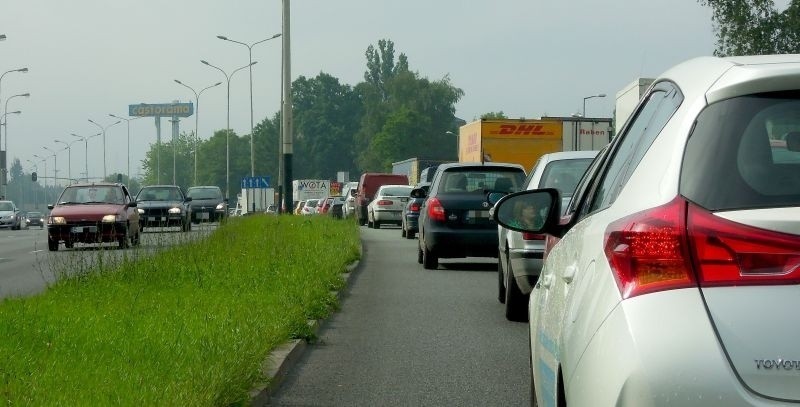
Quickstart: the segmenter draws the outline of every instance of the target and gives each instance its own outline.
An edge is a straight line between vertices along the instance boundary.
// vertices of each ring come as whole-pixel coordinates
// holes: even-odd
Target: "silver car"
[[[546,239],[545,235],[512,231],[498,224],[498,300],[505,305],[506,319],[523,322],[528,320],[527,314],[528,296],[537,280],[542,266]],[[579,181],[597,154],[597,151],[569,151],[544,154],[535,163],[526,180],[525,189],[556,188],[561,196],[561,207],[565,209]]]
[[[13,230],[20,230],[21,228],[23,218],[20,211],[12,201],[6,201],[0,201],[0,227],[4,227],[9,228]]]
[[[797,405],[800,400],[800,326],[796,315],[800,298],[800,55],[720,58],[705,57],[688,61],[667,71],[652,84],[629,119],[613,139],[596,172],[579,186],[562,219],[556,208],[558,196],[554,189],[526,191],[506,196],[496,204],[496,221],[513,230],[556,235],[562,239],[550,249],[529,303],[533,403],[542,406],[758,406]],[[546,222],[536,227],[519,227],[511,208],[523,201],[547,201]]]
[[[390,223],[400,226],[402,222],[402,211],[409,199],[411,190],[415,188],[408,185],[384,185],[380,186],[373,199],[369,204],[367,208],[367,226],[373,228],[380,228],[382,224]]]

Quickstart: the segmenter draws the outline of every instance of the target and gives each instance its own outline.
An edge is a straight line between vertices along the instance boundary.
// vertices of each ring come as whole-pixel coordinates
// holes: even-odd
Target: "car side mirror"
[[[52,204],[48,204],[47,207],[48,209],[52,210],[54,207],[54,205]]]
[[[508,194],[498,200],[493,208],[492,218],[500,225],[514,231],[534,233],[544,233],[558,235],[557,230],[560,218],[560,201],[558,191],[552,187],[544,189],[531,190]]]
[[[359,192],[355,189],[351,189],[353,190],[350,190],[350,196],[355,197],[357,196],[357,192]]]
[[[415,198],[424,198],[428,195],[425,188],[414,188],[410,193],[410,197]]]
[[[132,201],[128,203],[128,207],[134,208],[137,207],[137,203],[136,201]]]

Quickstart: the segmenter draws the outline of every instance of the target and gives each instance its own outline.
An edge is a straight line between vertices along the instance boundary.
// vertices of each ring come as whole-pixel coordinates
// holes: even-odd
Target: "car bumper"
[[[418,227],[419,215],[417,214],[409,215],[411,214],[406,214],[405,220],[406,228],[407,231],[417,232],[418,231]]]
[[[48,238],[52,241],[57,241],[86,243],[113,242],[123,237],[127,236],[127,224],[124,222],[116,222],[114,223],[77,224],[55,225],[48,225]]]
[[[427,248],[441,258],[487,257],[497,257],[497,241],[498,239],[496,227],[484,229],[453,229],[445,227],[434,227],[426,226],[423,231],[424,235],[423,240]]]
[[[12,219],[10,220],[0,220],[0,228],[16,226],[17,224],[16,220]]]
[[[373,215],[374,221],[384,223],[394,223],[401,224],[402,212],[398,210],[374,210]]]
[[[509,249],[508,259],[515,279],[519,288],[523,294],[529,294],[537,281],[543,265],[543,251],[535,251],[520,249]]]
[[[181,226],[184,222],[184,214],[155,215],[148,214],[144,214],[140,215],[140,222],[143,227],[158,227]]]
[[[225,210],[206,209],[192,208],[192,220],[196,222],[211,222],[218,221],[225,216]]]

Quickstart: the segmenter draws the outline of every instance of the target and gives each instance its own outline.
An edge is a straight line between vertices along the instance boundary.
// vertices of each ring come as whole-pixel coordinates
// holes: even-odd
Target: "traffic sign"
[[[270,176],[254,176],[252,177],[248,176],[242,178],[241,183],[241,188],[246,189],[251,189],[270,188]]]

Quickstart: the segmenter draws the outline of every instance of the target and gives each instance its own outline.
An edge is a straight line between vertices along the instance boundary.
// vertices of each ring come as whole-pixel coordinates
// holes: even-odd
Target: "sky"
[[[313,77],[323,71],[352,86],[362,81],[366,68],[365,49],[382,38],[394,41],[396,54],[406,53],[411,69],[434,81],[446,77],[465,94],[456,106],[456,116],[470,122],[484,113],[502,111],[509,117],[568,116],[582,110],[585,96],[603,94],[607,97],[586,99],[586,117],[612,117],[616,92],[638,77],[654,77],[684,60],[713,54],[715,39],[710,9],[693,0],[493,0],[416,0],[394,1],[368,0],[299,0],[290,2],[291,77]],[[0,81],[0,114],[20,110],[21,114],[9,114],[2,142],[7,145],[9,161],[19,157],[27,173],[33,169],[29,160],[44,169],[37,156],[53,155],[44,149],[66,149],[57,140],[73,143],[72,133],[87,137],[100,132],[89,118],[104,126],[117,122],[109,113],[128,118],[128,105],[142,103],[194,102],[194,93],[174,82],[176,78],[198,91],[219,81],[224,83],[201,94],[199,108],[199,133],[202,140],[226,126],[226,79],[222,73],[199,62],[205,60],[229,73],[249,63],[247,47],[215,38],[219,35],[250,44],[282,32],[282,0],[183,0],[161,1],[77,0],[7,0],[0,8],[0,33],[8,37],[0,43],[0,73],[27,66],[29,73],[9,72]],[[282,37],[253,46],[253,104],[255,124],[280,110]],[[127,172],[127,160],[130,155],[132,177],[140,173],[145,151],[157,140],[153,117],[130,121],[130,153],[126,121],[106,130],[106,173]],[[96,137],[87,142],[74,142],[69,151],[57,152],[59,176],[67,176],[68,169],[74,179],[83,171],[87,147],[89,176],[103,176],[103,137]],[[245,69],[230,77],[230,126],[238,134],[250,133],[249,71]],[[180,131],[192,132],[195,127],[195,116],[181,120]],[[171,137],[170,123],[162,120],[162,140]],[[54,160],[49,159],[48,172],[52,173]],[[8,97],[29,92],[31,97]]]

